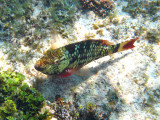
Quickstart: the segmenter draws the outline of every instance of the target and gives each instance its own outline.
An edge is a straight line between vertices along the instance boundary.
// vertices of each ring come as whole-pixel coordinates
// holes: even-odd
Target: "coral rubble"
[[[96,104],[90,102],[86,103],[84,107],[80,106],[82,105],[77,105],[77,104],[75,101],[74,103],[62,101],[64,100],[62,98],[58,98],[54,103],[50,103],[49,102],[48,107],[49,105],[48,110],[50,114],[50,117],[55,118],[62,120],[62,119],[67,120],[67,119],[80,120],[97,120],[106,119],[107,117],[107,115],[102,112],[98,112],[96,106]],[[45,107],[44,109],[46,109]]]
[[[110,10],[111,12],[114,8],[114,6],[115,6],[113,1],[109,0],[80,0],[84,9],[87,9],[92,10],[100,16],[105,17],[110,13]]]

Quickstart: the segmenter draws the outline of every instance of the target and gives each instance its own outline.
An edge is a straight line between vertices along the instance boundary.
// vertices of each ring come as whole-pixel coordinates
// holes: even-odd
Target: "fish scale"
[[[55,49],[50,49],[45,53],[43,57],[38,60],[35,65],[35,69],[45,74],[54,75],[68,76],[70,75],[85,65],[92,61],[107,55],[125,50],[133,48],[134,47],[133,43],[139,38],[135,38],[125,42],[119,43],[114,45],[106,40],[87,40],[71,44]]]

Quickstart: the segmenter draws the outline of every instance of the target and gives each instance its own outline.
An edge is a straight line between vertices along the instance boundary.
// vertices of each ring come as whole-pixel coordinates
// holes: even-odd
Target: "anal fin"
[[[84,67],[73,73],[74,74],[80,76],[89,76],[90,74],[90,69],[88,67]]]
[[[85,66],[86,67],[82,67],[81,69],[81,67],[73,69],[66,69],[64,73],[60,74],[61,77],[67,77],[73,74],[80,76],[89,76],[90,74],[90,69],[89,68]]]

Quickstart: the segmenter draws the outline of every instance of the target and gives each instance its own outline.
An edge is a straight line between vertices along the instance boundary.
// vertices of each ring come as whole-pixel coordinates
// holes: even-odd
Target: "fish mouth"
[[[43,71],[45,69],[36,64],[34,67],[35,69],[39,71]]]

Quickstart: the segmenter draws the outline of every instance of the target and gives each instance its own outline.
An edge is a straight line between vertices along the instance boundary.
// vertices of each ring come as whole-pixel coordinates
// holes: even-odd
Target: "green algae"
[[[44,97],[38,91],[33,88],[30,87],[25,83],[22,81],[26,79],[25,78],[24,75],[20,74],[20,73],[8,71],[5,71],[0,73],[0,102],[2,105],[0,108],[0,118],[2,118],[3,120],[4,116],[7,120],[14,119],[22,119],[26,120],[29,119],[34,118],[38,119],[39,115],[38,117],[39,112],[43,106],[44,102]],[[41,116],[42,118],[42,115]]]
[[[15,102],[11,100],[6,100],[2,105],[0,108],[0,119],[5,120],[3,119],[9,120],[13,120],[17,119],[18,115],[18,114]]]

